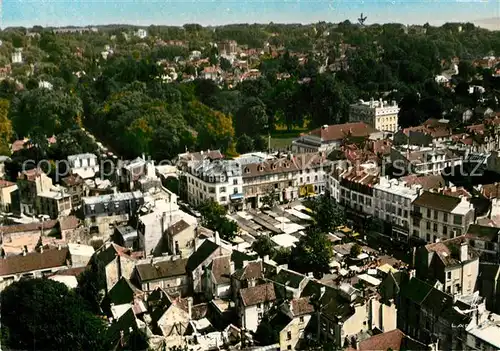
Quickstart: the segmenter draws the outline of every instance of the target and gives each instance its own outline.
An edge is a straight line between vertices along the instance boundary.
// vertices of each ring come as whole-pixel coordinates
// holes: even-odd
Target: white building
[[[349,122],[364,122],[376,129],[381,131],[394,132],[398,131],[398,114],[400,109],[394,100],[391,105],[381,99],[378,101],[374,101],[373,99],[368,102],[361,100],[358,103],[350,105]]]
[[[89,153],[84,154],[70,155],[68,158],[69,167],[72,174],[79,175],[81,178],[86,179],[95,177],[95,174],[99,172],[99,166],[97,160],[97,156],[93,154]]]
[[[138,31],[134,33],[135,35],[136,36],[140,38],[141,39],[143,39],[147,37],[147,31],[144,29],[138,29],[140,30],[136,30]]]
[[[149,203],[143,206],[139,211],[143,215],[139,215],[137,232],[139,240],[139,248],[144,251],[146,256],[163,254],[168,248],[168,232],[173,230],[173,226],[181,220],[190,226],[196,227],[197,223],[196,218],[180,210],[175,200],[171,201],[160,200],[153,203]],[[180,253],[183,252],[179,246]],[[194,249],[194,242],[191,247]]]
[[[466,197],[458,197],[446,195],[435,192],[424,191],[413,201],[412,206],[410,229],[412,236],[421,240],[428,242],[436,242],[438,239],[443,240],[456,237],[465,234],[469,226],[474,220],[474,209],[472,205]]]
[[[396,179],[390,179],[387,177],[381,177],[378,184],[374,185],[374,215],[375,217],[392,224],[393,234],[397,237],[403,236],[407,238],[410,228],[410,215],[412,203],[417,197],[421,190],[419,186],[409,186],[405,183]]]
[[[243,186],[241,165],[237,161],[220,160],[212,161],[206,159],[199,161],[193,161],[188,163],[188,168],[186,174],[188,202],[196,206],[201,204],[205,201],[212,200],[231,209],[236,208],[242,208],[243,198]]]
[[[23,49],[17,48],[19,49],[15,49],[15,51],[12,55],[11,60],[12,58],[12,63],[23,63],[22,50]]]
[[[466,341],[467,349],[472,350],[500,350],[500,315],[487,311],[477,311],[479,318],[472,318],[471,323],[467,326],[466,331],[467,332]]]
[[[242,327],[250,331],[255,332],[259,324],[266,312],[270,310],[276,299],[276,297],[273,283],[265,283],[267,284],[253,285],[239,290],[238,299],[238,307],[239,315]]]
[[[448,167],[453,167],[462,163],[463,157],[458,154],[456,154],[445,145],[437,145],[430,147],[421,147],[413,145],[403,145],[405,146],[392,147],[390,157],[397,176],[401,176],[410,173],[425,175],[440,175],[444,169]]]

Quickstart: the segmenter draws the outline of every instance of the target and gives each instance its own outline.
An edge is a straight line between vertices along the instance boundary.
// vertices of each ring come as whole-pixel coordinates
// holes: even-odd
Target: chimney
[[[270,259],[269,255],[265,255],[263,258],[263,262],[267,263],[271,260]]]
[[[218,231],[215,231],[215,244],[219,246],[220,246],[221,242],[220,241],[220,237]]]
[[[24,245],[24,253],[26,254],[28,252],[28,248],[27,245]]]
[[[322,126],[323,131],[324,130],[328,129],[328,125],[326,124]]]
[[[321,286],[320,291],[320,298],[322,298],[326,291],[326,287],[325,286]]]
[[[59,243],[58,248],[58,250],[61,250],[61,245]]]
[[[44,249],[42,244],[39,248],[39,252],[42,254],[44,250]]]
[[[188,297],[187,299],[188,305],[188,314],[190,321],[192,318],[192,311],[193,299],[192,297]]]
[[[234,273],[235,269],[235,264],[232,260],[230,263],[230,274],[232,275]]]
[[[468,259],[468,245],[466,241],[465,241],[461,243],[460,250],[460,261],[463,262],[467,261]]]

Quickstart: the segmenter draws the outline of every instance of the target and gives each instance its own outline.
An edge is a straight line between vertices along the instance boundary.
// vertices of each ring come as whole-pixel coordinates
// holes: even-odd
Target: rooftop
[[[66,248],[56,249],[49,249],[42,252],[33,252],[22,255],[9,256],[1,260],[0,261],[0,276],[7,276],[20,273],[25,273],[34,271],[47,269],[65,266],[69,264],[68,260],[69,258],[69,251],[67,247]]]
[[[362,122],[356,122],[354,123],[349,123],[333,125],[326,125],[316,129],[312,130],[308,135],[319,137],[323,141],[329,142],[330,141],[339,141],[343,139],[348,135],[356,137],[367,136],[378,131],[370,126]]]
[[[458,237],[431,244],[426,245],[425,247],[428,252],[432,252],[436,253],[441,260],[445,266],[450,266],[460,264],[460,250],[462,244],[468,245],[465,236]],[[471,247],[467,247],[467,260],[471,260],[477,258],[478,256],[477,252],[473,249]]]
[[[425,191],[417,198],[413,202],[414,205],[441,211],[451,212],[460,204],[461,200],[460,198],[445,195],[433,192]]]
[[[267,284],[255,285],[257,286],[241,289],[239,294],[243,304],[245,307],[252,306],[256,305],[260,303],[269,302],[276,300],[276,297],[273,283],[265,283]]]
[[[115,201],[124,201],[136,199],[143,198],[143,194],[139,191],[129,192],[112,194],[98,195],[100,196],[84,197],[82,198],[82,202],[86,205],[93,205],[103,203],[107,203]]]
[[[482,323],[467,330],[471,334],[477,338],[487,343],[497,349],[500,349],[500,340],[499,336],[500,332],[500,316],[491,312],[486,321]]]
[[[152,264],[141,264],[136,266],[136,269],[141,280],[143,282],[184,275],[186,274],[186,265],[189,259],[180,259],[157,262]]]
[[[481,240],[486,241],[494,242],[498,242],[499,232],[500,234],[500,228],[480,225],[476,224],[471,224],[468,229],[466,236],[468,238]]]

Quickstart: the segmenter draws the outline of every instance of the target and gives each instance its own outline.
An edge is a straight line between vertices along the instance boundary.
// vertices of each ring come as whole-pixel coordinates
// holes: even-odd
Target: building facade
[[[38,194],[48,191],[52,188],[52,180],[39,168],[26,171],[23,171],[17,180],[17,184],[19,192],[20,206],[21,213],[32,216],[37,214],[37,198]]]
[[[398,131],[398,118],[399,108],[394,100],[391,105],[382,100],[376,101],[372,100],[368,102],[361,101],[350,106],[349,119],[350,122],[363,122],[380,131],[392,132],[394,133]]]

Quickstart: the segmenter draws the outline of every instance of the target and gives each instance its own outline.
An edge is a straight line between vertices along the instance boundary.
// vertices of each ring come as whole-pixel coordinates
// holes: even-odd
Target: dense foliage
[[[238,232],[238,226],[236,222],[226,217],[227,209],[223,206],[217,203],[212,200],[205,202],[198,207],[198,209],[202,217],[202,225],[214,231],[219,233],[221,239],[226,240],[231,240],[235,237]]]
[[[261,136],[347,121],[349,105],[359,99],[393,99],[401,103],[400,126],[416,125],[429,117],[439,117],[444,113],[457,123],[461,122],[460,109],[483,105],[496,108],[500,85],[500,79],[492,75],[495,67],[488,69],[472,66],[472,61],[490,55],[500,56],[500,33],[480,29],[471,24],[446,24],[440,27],[423,26],[407,27],[397,24],[374,25],[362,27],[346,22],[336,24],[321,22],[311,25],[247,24],[206,28],[192,23],[182,27],[150,26],[147,38],[141,39],[132,35],[134,28],[129,26],[102,26],[98,32],[54,34],[50,28],[34,27],[28,31],[24,28],[8,28],[0,32],[0,66],[6,65],[15,49],[22,48],[25,64],[11,64],[11,78],[0,82],[0,98],[10,102],[0,104],[0,152],[9,153],[4,145],[14,138],[29,137],[35,146],[44,147],[43,137],[57,135],[84,126],[122,157],[135,157],[144,152],[158,160],[173,157],[184,149],[219,148],[226,154],[266,149],[268,145]],[[209,45],[224,40],[236,40],[242,49],[255,49],[247,54],[248,68],[260,69],[260,78],[243,81],[235,86],[202,79],[185,79],[202,73],[206,66],[217,65],[228,74],[237,75],[244,71],[219,54],[217,47]],[[453,76],[451,88],[437,83],[434,78],[443,72],[453,72],[454,57],[459,57],[458,74]],[[481,84],[486,90],[485,94],[468,94],[469,85]],[[178,77],[168,84],[165,78],[172,66]],[[189,59],[191,50],[199,51],[205,60]],[[52,90],[42,86],[41,82],[52,84]],[[9,111],[10,123],[5,120],[5,111]]]
[[[2,344],[14,349],[59,350],[104,350],[105,330],[105,324],[103,320],[89,312],[85,303],[78,295],[68,289],[64,284],[48,279],[32,279],[15,282],[4,290],[1,295],[2,337]]]

